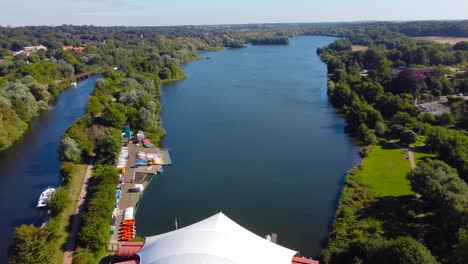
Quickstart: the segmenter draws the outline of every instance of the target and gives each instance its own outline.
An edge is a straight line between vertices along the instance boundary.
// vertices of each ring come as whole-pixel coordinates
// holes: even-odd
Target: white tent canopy
[[[216,215],[194,224],[171,232],[151,237],[147,237],[144,245],[138,254],[140,257],[140,264],[251,264],[265,263],[272,264],[291,264],[292,258],[297,252],[272,243],[252,233],[236,223],[221,213],[216,214]]]

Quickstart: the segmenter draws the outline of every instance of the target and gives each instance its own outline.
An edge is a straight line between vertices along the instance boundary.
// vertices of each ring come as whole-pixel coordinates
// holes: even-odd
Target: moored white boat
[[[46,207],[49,203],[55,193],[56,190],[54,188],[50,188],[50,187],[48,188],[42,192],[39,198],[37,205],[38,208]]]

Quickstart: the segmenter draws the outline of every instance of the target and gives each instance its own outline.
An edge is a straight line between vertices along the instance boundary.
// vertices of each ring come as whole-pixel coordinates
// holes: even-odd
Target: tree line
[[[360,168],[352,169],[347,175],[327,247],[323,251],[321,257],[325,263],[467,263],[468,201],[467,176],[468,156],[466,128],[467,120],[466,101],[449,96],[451,112],[436,116],[421,110],[415,103],[435,100],[441,96],[467,92],[467,59],[468,51],[464,49],[464,43],[456,46],[445,45],[424,41],[413,40],[398,32],[390,25],[385,28],[377,28],[350,34],[317,51],[327,64],[329,76],[328,93],[330,102],[343,113],[348,125],[346,129],[366,146],[361,149],[361,154],[365,156],[372,151],[372,146],[380,140],[397,140],[405,146],[415,142],[419,135],[427,137],[426,150],[437,153],[437,159],[421,162],[416,170],[408,175],[413,191],[421,195],[420,199],[408,197],[390,199],[385,203],[396,208],[385,208],[383,212],[376,212],[380,200],[375,198],[370,189],[357,178]],[[379,214],[391,220],[387,227],[371,216]],[[369,45],[367,51],[353,51],[352,45]],[[461,70],[456,72],[449,70],[448,65]]]

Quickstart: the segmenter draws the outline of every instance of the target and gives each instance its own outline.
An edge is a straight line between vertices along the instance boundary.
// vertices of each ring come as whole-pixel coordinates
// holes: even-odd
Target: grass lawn
[[[389,143],[382,143],[382,144],[375,146],[374,149],[364,161],[363,168],[359,175],[359,179],[364,183],[369,185],[377,197],[391,196],[398,197],[396,196],[414,195],[409,182],[406,178],[406,176],[411,170],[409,160],[405,158],[408,154],[403,150]]]
[[[87,165],[76,165],[77,168],[72,177],[72,180],[69,187],[69,190],[71,201],[70,205],[67,207],[61,215],[59,225],[60,225],[58,234],[60,238],[57,246],[55,257],[55,263],[59,264],[62,263],[64,253],[64,249],[68,240],[70,225],[70,217],[75,214],[76,209],[85,174]]]
[[[427,140],[427,137],[423,136],[418,136],[418,137],[417,141],[413,144],[410,146],[412,147],[414,151],[414,155],[416,164],[417,164],[425,159],[430,158],[436,158],[437,156],[437,154],[428,152],[424,147]]]

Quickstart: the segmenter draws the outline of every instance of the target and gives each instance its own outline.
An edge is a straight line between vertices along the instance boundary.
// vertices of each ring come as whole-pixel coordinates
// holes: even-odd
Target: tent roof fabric
[[[258,263],[281,264],[291,264],[293,256],[296,254],[296,251],[282,247],[252,233],[236,223],[221,213],[218,214],[194,224],[171,232],[151,237],[147,237],[145,244],[138,254],[140,258],[140,264],[239,264]]]

